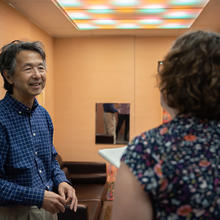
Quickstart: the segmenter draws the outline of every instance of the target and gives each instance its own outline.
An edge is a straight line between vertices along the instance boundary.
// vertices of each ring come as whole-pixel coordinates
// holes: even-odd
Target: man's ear
[[[5,79],[6,79],[9,84],[13,84],[13,81],[11,75],[8,74],[6,70],[4,70],[3,73]]]

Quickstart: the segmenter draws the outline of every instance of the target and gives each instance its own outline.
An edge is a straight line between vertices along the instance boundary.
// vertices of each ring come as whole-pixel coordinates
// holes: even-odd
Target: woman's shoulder
[[[192,117],[182,115],[176,117],[170,121],[165,123],[161,124],[158,126],[147,131],[142,132],[141,134],[137,136],[129,143],[128,147],[128,151],[138,151],[139,155],[141,153],[147,153],[162,154],[169,153],[171,149],[172,145],[184,139],[184,135],[187,135],[187,131],[188,132],[190,127],[194,127],[196,123]]]
[[[179,119],[174,119],[170,121],[159,125],[159,126],[153,128],[143,132],[136,136],[131,143],[132,144],[141,144],[145,145],[150,143],[159,142],[161,142],[166,136],[166,141],[167,139],[167,137],[170,136],[177,135],[183,129],[183,125],[182,125],[178,123]]]

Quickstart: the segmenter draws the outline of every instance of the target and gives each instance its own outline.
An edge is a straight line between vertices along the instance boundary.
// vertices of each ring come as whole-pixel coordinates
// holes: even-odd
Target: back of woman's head
[[[175,109],[180,113],[190,114],[199,118],[220,119],[220,36],[216,33],[201,31],[195,31],[182,36],[178,38],[163,62],[163,67],[159,74],[160,80],[159,86],[167,105]]]

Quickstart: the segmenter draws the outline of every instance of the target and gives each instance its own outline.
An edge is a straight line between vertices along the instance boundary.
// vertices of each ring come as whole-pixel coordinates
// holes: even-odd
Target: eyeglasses
[[[157,68],[158,74],[160,72],[163,66],[163,61],[158,61],[158,65]]]

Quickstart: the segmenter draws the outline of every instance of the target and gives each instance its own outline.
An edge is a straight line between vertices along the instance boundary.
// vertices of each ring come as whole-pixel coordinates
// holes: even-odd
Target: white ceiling
[[[79,31],[70,20],[63,12],[60,8],[56,6],[54,0],[3,0],[7,3],[29,19],[33,23],[43,30],[51,36],[56,37],[67,37],[90,36],[177,36],[182,33],[186,31],[186,29],[182,30],[179,29],[175,30],[166,30],[162,29],[158,30],[119,30],[83,30]],[[194,23],[191,28],[192,29],[214,30],[215,31],[220,32],[220,0],[210,0],[206,7]]]

